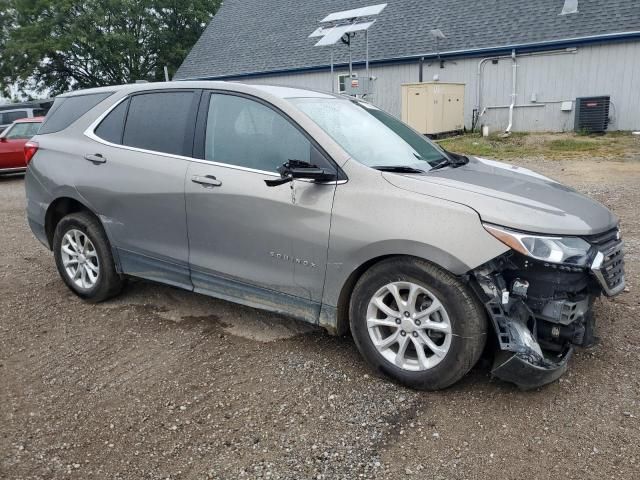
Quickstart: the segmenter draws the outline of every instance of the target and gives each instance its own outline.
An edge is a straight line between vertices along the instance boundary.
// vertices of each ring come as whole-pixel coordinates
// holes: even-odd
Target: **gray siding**
[[[539,105],[515,108],[513,131],[564,131],[573,129],[574,112],[561,112],[560,103],[582,96],[611,95],[612,105],[610,130],[640,130],[640,41],[625,42],[577,47],[575,53],[554,54],[550,52],[517,58],[517,105]],[[492,131],[503,130],[508,125],[508,108],[488,108],[510,105],[512,67],[511,58],[500,58],[497,63],[485,62],[482,80],[482,109],[487,108],[479,123],[489,125]],[[413,63],[371,66],[371,74],[376,77],[375,94],[369,99],[381,108],[397,116],[401,116],[401,84],[418,81],[419,67],[417,60]],[[444,70],[435,61],[429,66],[429,60],[425,61],[424,80],[429,82],[436,73],[442,82],[460,82],[466,84],[465,105],[465,123],[469,129],[476,100],[477,71],[480,58],[460,58],[446,61]],[[275,84],[303,87],[319,90],[331,90],[331,79],[329,71],[242,78],[238,79],[250,83]],[[530,101],[533,93],[538,97],[535,104]],[[363,77],[364,68],[356,70]],[[345,70],[337,70],[334,74],[345,73]]]

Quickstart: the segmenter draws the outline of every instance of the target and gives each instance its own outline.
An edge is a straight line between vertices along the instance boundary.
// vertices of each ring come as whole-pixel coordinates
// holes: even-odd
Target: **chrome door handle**
[[[102,164],[106,162],[106,158],[104,157],[100,154],[85,154],[84,159],[93,163],[97,165],[98,164]]]
[[[222,182],[216,179],[216,177],[212,175],[200,176],[196,176],[191,177],[192,182],[199,184],[205,187],[217,187],[222,185]]]

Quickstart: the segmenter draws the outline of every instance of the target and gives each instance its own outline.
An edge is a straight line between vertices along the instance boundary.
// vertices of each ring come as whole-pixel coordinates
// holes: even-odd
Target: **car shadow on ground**
[[[5,183],[10,183],[24,180],[25,176],[25,173],[17,173],[13,174],[0,174],[0,184]]]

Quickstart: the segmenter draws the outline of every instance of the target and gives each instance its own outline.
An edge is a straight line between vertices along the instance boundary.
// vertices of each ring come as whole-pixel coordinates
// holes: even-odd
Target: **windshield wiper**
[[[387,172],[400,173],[414,173],[419,174],[426,173],[425,171],[420,169],[408,166],[373,166],[374,169]]]
[[[469,159],[467,156],[451,152],[447,150],[444,150],[449,158],[451,159],[454,165],[464,165],[468,163],[469,163]]]
[[[443,158],[442,160],[431,167],[430,171],[434,171],[454,164],[452,161],[447,158]]]
[[[468,157],[448,151],[443,149],[447,155],[447,157],[445,157],[431,168],[430,171],[438,170],[445,167],[450,166],[456,167],[464,165],[468,163],[469,161]]]

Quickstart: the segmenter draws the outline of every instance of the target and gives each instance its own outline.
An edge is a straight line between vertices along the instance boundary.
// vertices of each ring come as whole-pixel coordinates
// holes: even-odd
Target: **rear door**
[[[227,93],[211,93],[203,97],[194,152],[197,159],[190,162],[185,185],[192,279],[195,290],[251,305],[256,304],[280,310],[283,302],[287,304],[286,312],[311,321],[317,320],[322,293],[326,264],[331,211],[336,182],[323,184],[301,181],[276,187],[266,186],[265,180],[279,177],[276,168],[291,159],[309,161],[323,167],[335,169],[309,137],[279,111],[258,99]]]
[[[83,173],[78,189],[100,215],[118,255],[122,269],[126,273],[191,289],[188,262],[188,248],[184,193],[184,179],[192,152],[194,127],[200,94],[199,90],[175,89],[164,91],[146,91],[135,94],[117,104],[97,125],[93,133],[88,134],[95,141],[83,145]]]

